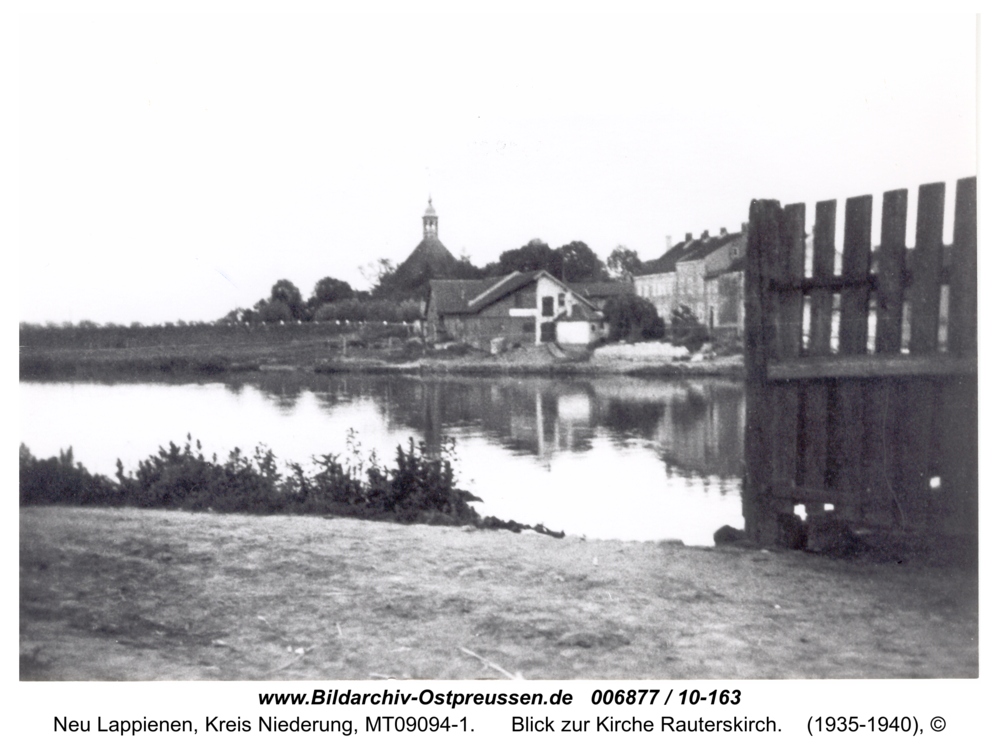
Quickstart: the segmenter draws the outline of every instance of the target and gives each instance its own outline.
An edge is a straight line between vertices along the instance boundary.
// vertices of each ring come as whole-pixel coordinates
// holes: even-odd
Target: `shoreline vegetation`
[[[253,327],[216,325],[153,327],[70,328],[22,326],[20,334],[19,373],[20,380],[48,380],[102,378],[134,378],[168,376],[207,377],[275,370],[288,370],[323,373],[518,375],[583,376],[617,375],[640,377],[712,376],[741,379],[744,374],[742,355],[737,352],[715,356],[680,354],[669,345],[621,344],[596,348],[563,348],[553,345],[521,347],[492,355],[455,342],[439,349],[424,344],[407,324],[340,325],[332,323]]]
[[[438,452],[410,439],[408,451],[397,445],[393,468],[382,464],[375,452],[364,453],[353,430],[349,432],[347,456],[328,454],[312,458],[315,469],[311,472],[298,463],[287,463],[288,473],[281,473],[274,453],[261,444],[250,457],[234,449],[224,461],[203,456],[200,442],[188,438],[183,448],[173,443],[140,462],[135,473],[126,474],[120,459],[115,480],[88,471],[81,463],[74,462],[72,447],[49,459],[37,459],[22,442],[19,453],[19,506],[131,507],[135,508],[266,515],[304,515],[451,526],[469,526],[482,529],[530,530],[557,538],[565,538],[565,533],[491,516],[481,517],[471,504],[482,500],[456,485],[453,467],[455,440],[447,438]]]

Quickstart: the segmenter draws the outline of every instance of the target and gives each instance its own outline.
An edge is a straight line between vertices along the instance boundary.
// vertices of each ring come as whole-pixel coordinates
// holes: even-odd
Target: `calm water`
[[[118,457],[128,470],[167,442],[183,443],[187,434],[201,441],[205,453],[225,457],[234,446],[250,452],[263,442],[282,460],[309,464],[312,456],[345,453],[348,430],[353,429],[366,452],[374,449],[383,463],[390,464],[396,447],[412,438],[434,445],[447,436],[456,439],[459,483],[484,499],[479,512],[595,538],[643,540],[678,538],[695,545],[711,544],[711,533],[724,523],[742,527],[739,487],[745,403],[742,385],[719,380],[651,381],[618,378],[578,380],[449,378],[432,380],[392,376],[322,376],[268,372],[221,383],[21,383],[21,439],[38,457],[49,457],[72,445],[75,458],[91,471],[113,476]]]

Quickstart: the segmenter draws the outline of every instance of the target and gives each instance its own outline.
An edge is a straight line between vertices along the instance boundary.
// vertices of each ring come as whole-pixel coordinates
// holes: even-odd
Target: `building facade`
[[[635,276],[635,293],[653,303],[659,316],[669,325],[673,311],[682,306],[687,307],[699,321],[713,331],[720,326],[742,335],[743,308],[743,268],[741,259],[745,259],[746,245],[746,227],[740,233],[730,233],[723,227],[718,236],[713,237],[706,231],[696,240],[689,233],[684,241],[672,247],[660,258],[645,265],[642,271]]]
[[[583,319],[594,326],[593,333],[599,337],[599,317],[594,304],[545,271],[515,272],[504,277],[479,280],[432,280],[425,308],[425,329],[429,342],[460,341],[489,352],[493,340],[502,338],[508,344],[539,344],[556,340],[557,319],[578,322]],[[575,338],[580,336],[579,325],[570,328]]]

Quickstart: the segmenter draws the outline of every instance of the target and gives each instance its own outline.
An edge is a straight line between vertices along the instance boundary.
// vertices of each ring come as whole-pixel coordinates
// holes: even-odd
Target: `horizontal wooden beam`
[[[769,282],[771,289],[779,292],[800,291],[807,293],[815,289],[837,290],[850,288],[865,287],[874,290],[877,284],[877,276],[869,275],[862,278],[848,278],[841,276],[834,276],[822,278],[809,277],[790,281],[780,281],[773,279]]]
[[[859,501],[854,494],[831,490],[799,486],[773,485],[769,488],[771,497],[776,500],[785,501],[790,501],[794,503],[814,503],[831,504],[835,506],[846,506],[855,504]]]
[[[865,355],[814,357],[806,357],[780,362],[772,362],[767,364],[767,379],[771,381],[834,378],[882,378],[905,377],[944,377],[977,374],[977,358],[972,357],[958,358],[945,355],[900,355]]]
[[[831,290],[835,292],[846,289],[854,289],[865,286],[874,292],[878,287],[878,277],[875,273],[860,277],[831,276],[822,278],[806,277],[792,281],[785,281],[772,278],[768,283],[771,290],[781,292],[800,291],[804,293],[808,293],[814,290]],[[952,272],[950,266],[946,264],[940,268],[938,283],[942,285],[949,285]],[[907,287],[911,283],[910,272],[903,269],[903,286]],[[945,246],[945,252],[949,250],[951,246]]]

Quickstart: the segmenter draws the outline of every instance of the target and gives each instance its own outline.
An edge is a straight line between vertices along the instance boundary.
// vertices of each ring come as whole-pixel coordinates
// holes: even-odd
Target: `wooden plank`
[[[865,352],[867,333],[869,307],[868,303],[869,293],[864,283],[868,279],[871,249],[872,196],[862,196],[848,199],[846,206],[844,250],[843,254],[842,277],[850,283],[841,293],[839,337],[839,352],[846,354],[860,354]]]
[[[938,467],[940,471],[940,489],[932,493],[934,520],[941,531],[954,534],[975,534],[978,530],[978,378],[974,375],[949,380],[944,384],[935,427],[939,437]]]
[[[865,522],[881,526],[897,525],[901,520],[896,512],[899,505],[896,491],[897,459],[895,427],[899,393],[898,385],[882,377],[863,381],[864,403],[864,429],[861,472],[862,506],[862,517]]]
[[[974,375],[977,371],[977,360],[973,358],[956,358],[941,354],[913,355],[851,355],[801,359],[796,361],[772,363],[767,366],[767,379],[773,381],[842,378],[864,378],[943,377],[965,375]]]
[[[823,381],[806,384],[803,390],[798,436],[800,465],[797,477],[798,483],[813,489],[826,488],[828,463],[828,437],[829,385]],[[836,200],[817,203],[814,236],[812,277],[820,282],[833,278],[835,267]],[[812,290],[810,297],[810,328],[808,352],[810,356],[827,355],[831,352],[832,310],[833,292],[825,286]],[[823,514],[822,504],[806,503],[807,516]]]
[[[772,475],[769,481],[779,484],[792,484],[796,481],[798,458],[797,443],[800,405],[798,384],[779,384],[769,383],[772,424]],[[791,286],[803,279],[805,270],[805,204],[796,204],[785,207],[782,216],[780,240],[771,275],[771,281]],[[793,361],[801,355],[803,326],[803,293],[792,286],[784,291],[775,291],[777,319],[777,360]]]
[[[830,385],[826,382],[808,382],[804,389],[802,408],[800,410],[799,441],[800,467],[797,478],[799,484],[811,490],[823,490],[827,489],[828,453],[828,416],[830,408]],[[806,504],[807,515],[815,516],[823,513],[822,503],[810,502]]]
[[[909,288],[911,307],[911,335],[909,348],[912,353],[932,352],[938,350],[938,339],[941,290],[942,242],[945,189],[944,182],[920,186],[918,197],[917,230],[916,243],[909,265],[911,282]]]
[[[977,351],[977,180],[973,177],[958,181],[956,193],[956,206],[953,242],[949,267],[948,352],[960,356],[975,356]]]
[[[978,377],[972,374],[948,380],[943,390],[936,432],[939,436],[940,490],[931,496],[939,502],[934,509],[944,532],[978,534]],[[954,236],[951,256],[949,286],[948,351],[953,355],[974,360],[977,350],[977,181],[974,177],[961,180],[957,184]]]
[[[841,294],[838,360],[845,356],[864,356],[867,344],[869,309],[869,290],[866,285],[856,283],[868,280],[871,257],[871,236],[872,196],[862,196],[849,199],[846,205],[844,251],[842,269],[842,276],[854,285],[845,288]],[[861,464],[864,435],[864,406],[862,385],[856,378],[841,378],[832,385],[830,428],[830,459],[831,485],[852,500],[835,508],[841,518],[861,520],[860,500],[862,487]]]
[[[771,275],[772,288],[776,293],[777,317],[777,360],[796,359],[801,354],[803,324],[802,320],[803,300],[802,291],[794,286],[803,280],[805,265],[805,204],[795,204],[785,207],[783,212],[779,245]]]
[[[945,187],[944,182],[919,186],[916,244],[908,266],[910,272],[911,328],[909,348],[914,355],[935,353],[938,349],[941,294],[942,245]],[[902,399],[907,408],[899,412],[897,429],[900,465],[898,469],[899,500],[908,524],[916,529],[924,529],[928,522],[930,441],[934,410],[935,384],[926,378],[908,379],[902,387]]]
[[[876,336],[875,351],[881,353],[899,353],[901,346],[902,334],[903,278],[906,247],[905,243],[907,208],[907,190],[897,190],[884,193],[880,247],[877,254],[878,280],[876,292]]]
[[[817,203],[813,250],[813,278],[820,281],[834,278],[836,211],[836,201],[824,201]],[[810,321],[809,354],[814,355],[828,354],[830,350],[831,318],[832,314],[832,294],[829,289],[821,288],[814,290],[810,296]]]
[[[868,522],[881,525],[891,525],[898,522],[895,482],[897,467],[895,440],[896,413],[899,400],[899,383],[888,378],[896,371],[925,365],[909,359],[899,359],[902,341],[903,293],[908,192],[903,189],[884,193],[880,245],[875,261],[877,269],[875,358],[883,361],[877,365],[862,365],[862,361],[856,358],[859,376],[869,376],[863,383],[863,409],[864,433],[860,472],[863,517]],[[851,367],[846,357],[843,365]]]
[[[772,296],[766,288],[770,277],[768,247],[779,244],[780,206],[776,200],[753,200],[750,207],[747,246],[744,305],[745,311],[746,427],[745,450],[746,471],[743,498],[743,511],[746,531],[750,539],[761,544],[773,544],[778,534],[776,517],[771,507],[767,492],[772,471],[770,451],[773,444],[766,377],[769,349],[774,347],[773,309]]]

